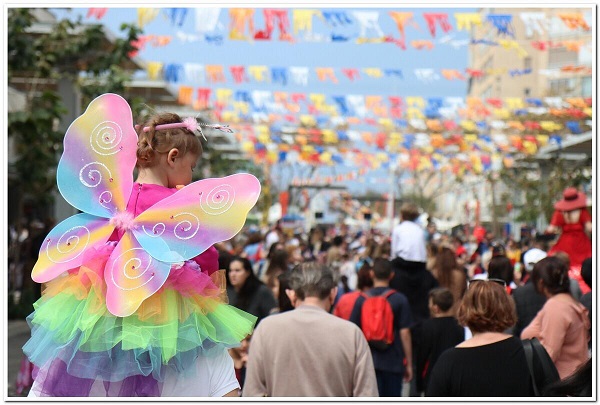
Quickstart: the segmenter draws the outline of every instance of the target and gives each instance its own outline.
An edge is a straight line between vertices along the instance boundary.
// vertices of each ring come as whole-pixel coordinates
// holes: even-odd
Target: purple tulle
[[[151,376],[146,376],[138,375],[129,377],[121,381],[112,382],[104,381],[103,383],[94,385],[95,380],[76,377],[68,373],[66,365],[63,361],[56,359],[52,363],[44,375],[42,387],[35,387],[36,395],[43,397],[49,396],[54,397],[84,397],[95,396],[118,397],[156,397],[160,396],[160,391],[158,382]]]
[[[93,379],[78,378],[67,373],[67,368],[65,363],[60,360],[54,360],[47,370],[40,369],[40,371],[36,377],[36,380],[39,379],[42,373],[46,374],[49,378],[42,378],[43,386],[37,388],[41,391],[35,393],[39,396],[68,397],[88,397],[94,381]]]

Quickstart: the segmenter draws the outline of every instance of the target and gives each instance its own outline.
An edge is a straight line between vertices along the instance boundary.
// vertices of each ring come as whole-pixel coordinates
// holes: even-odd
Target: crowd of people
[[[118,149],[124,158],[103,161],[118,174],[137,168],[137,178],[131,184],[112,177],[91,187],[81,176],[96,149],[84,150],[90,144],[87,130],[66,132],[65,145],[77,145],[80,157],[66,153],[61,156],[82,169],[59,171],[59,186],[72,183],[85,188],[58,187],[87,213],[65,219],[44,238],[36,237],[40,253],[31,276],[40,285],[41,295],[27,319],[32,335],[23,348],[33,380],[28,397],[145,396],[175,397],[264,396],[328,397],[473,396],[591,395],[591,220],[584,195],[571,187],[564,191],[547,232],[562,232],[556,243],[541,237],[526,241],[499,241],[480,227],[466,238],[439,233],[432,224],[422,228],[417,222],[420,208],[408,201],[401,206],[399,223],[389,236],[373,230],[353,232],[346,227],[314,228],[306,235],[284,229],[279,221],[266,231],[254,228],[238,233],[260,193],[258,179],[248,173],[192,182],[193,169],[203,154],[195,119],[159,112],[124,133]],[[90,103],[113,113],[129,107],[119,95],[105,94]],[[89,213],[112,202],[105,197],[115,191],[115,214],[108,220]],[[92,128],[106,118],[99,113],[77,118]],[[197,218],[203,217],[195,231],[188,217]],[[94,233],[80,244],[83,229]],[[122,121],[127,114],[112,117]]]
[[[439,232],[433,226],[421,227],[417,222],[419,208],[406,202],[401,209],[401,220],[389,237],[375,230],[353,232],[347,227],[315,227],[307,234],[282,228],[280,221],[264,232],[253,226],[230,241],[217,244],[222,268],[227,269],[227,292],[229,303],[256,316],[258,320],[254,334],[245,340],[243,347],[231,350],[241,388],[240,395],[249,396],[507,396],[523,397],[534,395],[533,383],[520,339],[538,338],[552,360],[562,381],[584,374],[576,380],[591,383],[590,367],[591,345],[591,257],[577,264],[580,268],[573,273],[572,253],[552,248],[557,244],[549,234],[539,234],[529,240],[498,240],[489,232],[464,238]],[[381,306],[384,320],[388,316],[393,328],[389,343],[373,342],[365,328],[372,328],[371,304],[367,305],[371,297],[383,297],[390,305],[389,315]],[[577,395],[587,391],[568,392],[556,382],[545,386],[546,395]],[[307,377],[292,384],[283,382],[292,375]],[[360,368],[347,363],[348,357],[361,358]],[[349,329],[337,317],[355,324],[357,328]],[[306,310],[312,298],[318,311]],[[371,352],[368,361],[355,350]],[[356,330],[361,330],[366,343],[355,336]],[[365,368],[372,368],[371,378]],[[581,275],[582,284],[574,275]]]

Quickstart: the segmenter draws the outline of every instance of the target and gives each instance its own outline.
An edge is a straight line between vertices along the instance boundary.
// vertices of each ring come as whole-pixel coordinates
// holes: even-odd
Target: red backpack
[[[361,328],[370,347],[379,350],[385,350],[391,345],[394,339],[394,335],[393,324],[394,316],[392,308],[387,298],[396,291],[391,289],[378,296],[369,296],[362,294],[365,298],[361,312]]]

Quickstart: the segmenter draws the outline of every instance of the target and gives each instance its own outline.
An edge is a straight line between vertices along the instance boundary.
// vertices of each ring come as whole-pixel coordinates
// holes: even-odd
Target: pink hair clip
[[[162,130],[178,128],[185,128],[192,132],[199,131],[203,138],[207,140],[202,131],[200,127],[202,126],[211,128],[219,130],[223,132],[233,133],[233,130],[228,125],[216,124],[202,124],[197,122],[196,118],[190,117],[186,117],[182,122],[176,123],[162,124],[155,126],[155,130]],[[152,128],[148,126],[143,128],[143,132],[147,132]]]

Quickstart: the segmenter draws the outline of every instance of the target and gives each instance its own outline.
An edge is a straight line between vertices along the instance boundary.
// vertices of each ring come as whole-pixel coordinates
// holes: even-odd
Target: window
[[[525,97],[529,97],[531,92],[530,88],[525,88],[524,91],[524,95]]]
[[[532,62],[531,57],[526,57],[525,56],[524,61],[523,69],[531,69],[531,64]]]
[[[591,97],[592,95],[592,78],[590,77],[583,77],[582,80],[581,85],[582,89],[581,96],[584,97]]]
[[[559,68],[568,65],[578,65],[578,53],[570,51],[563,47],[561,48],[549,49],[548,62],[548,69]]]
[[[558,79],[550,81],[550,92],[551,96],[566,96],[571,95],[572,91],[573,91],[574,85],[573,79]]]
[[[492,96],[492,86],[488,86],[481,94],[481,98],[485,99],[486,98],[491,98]]]

